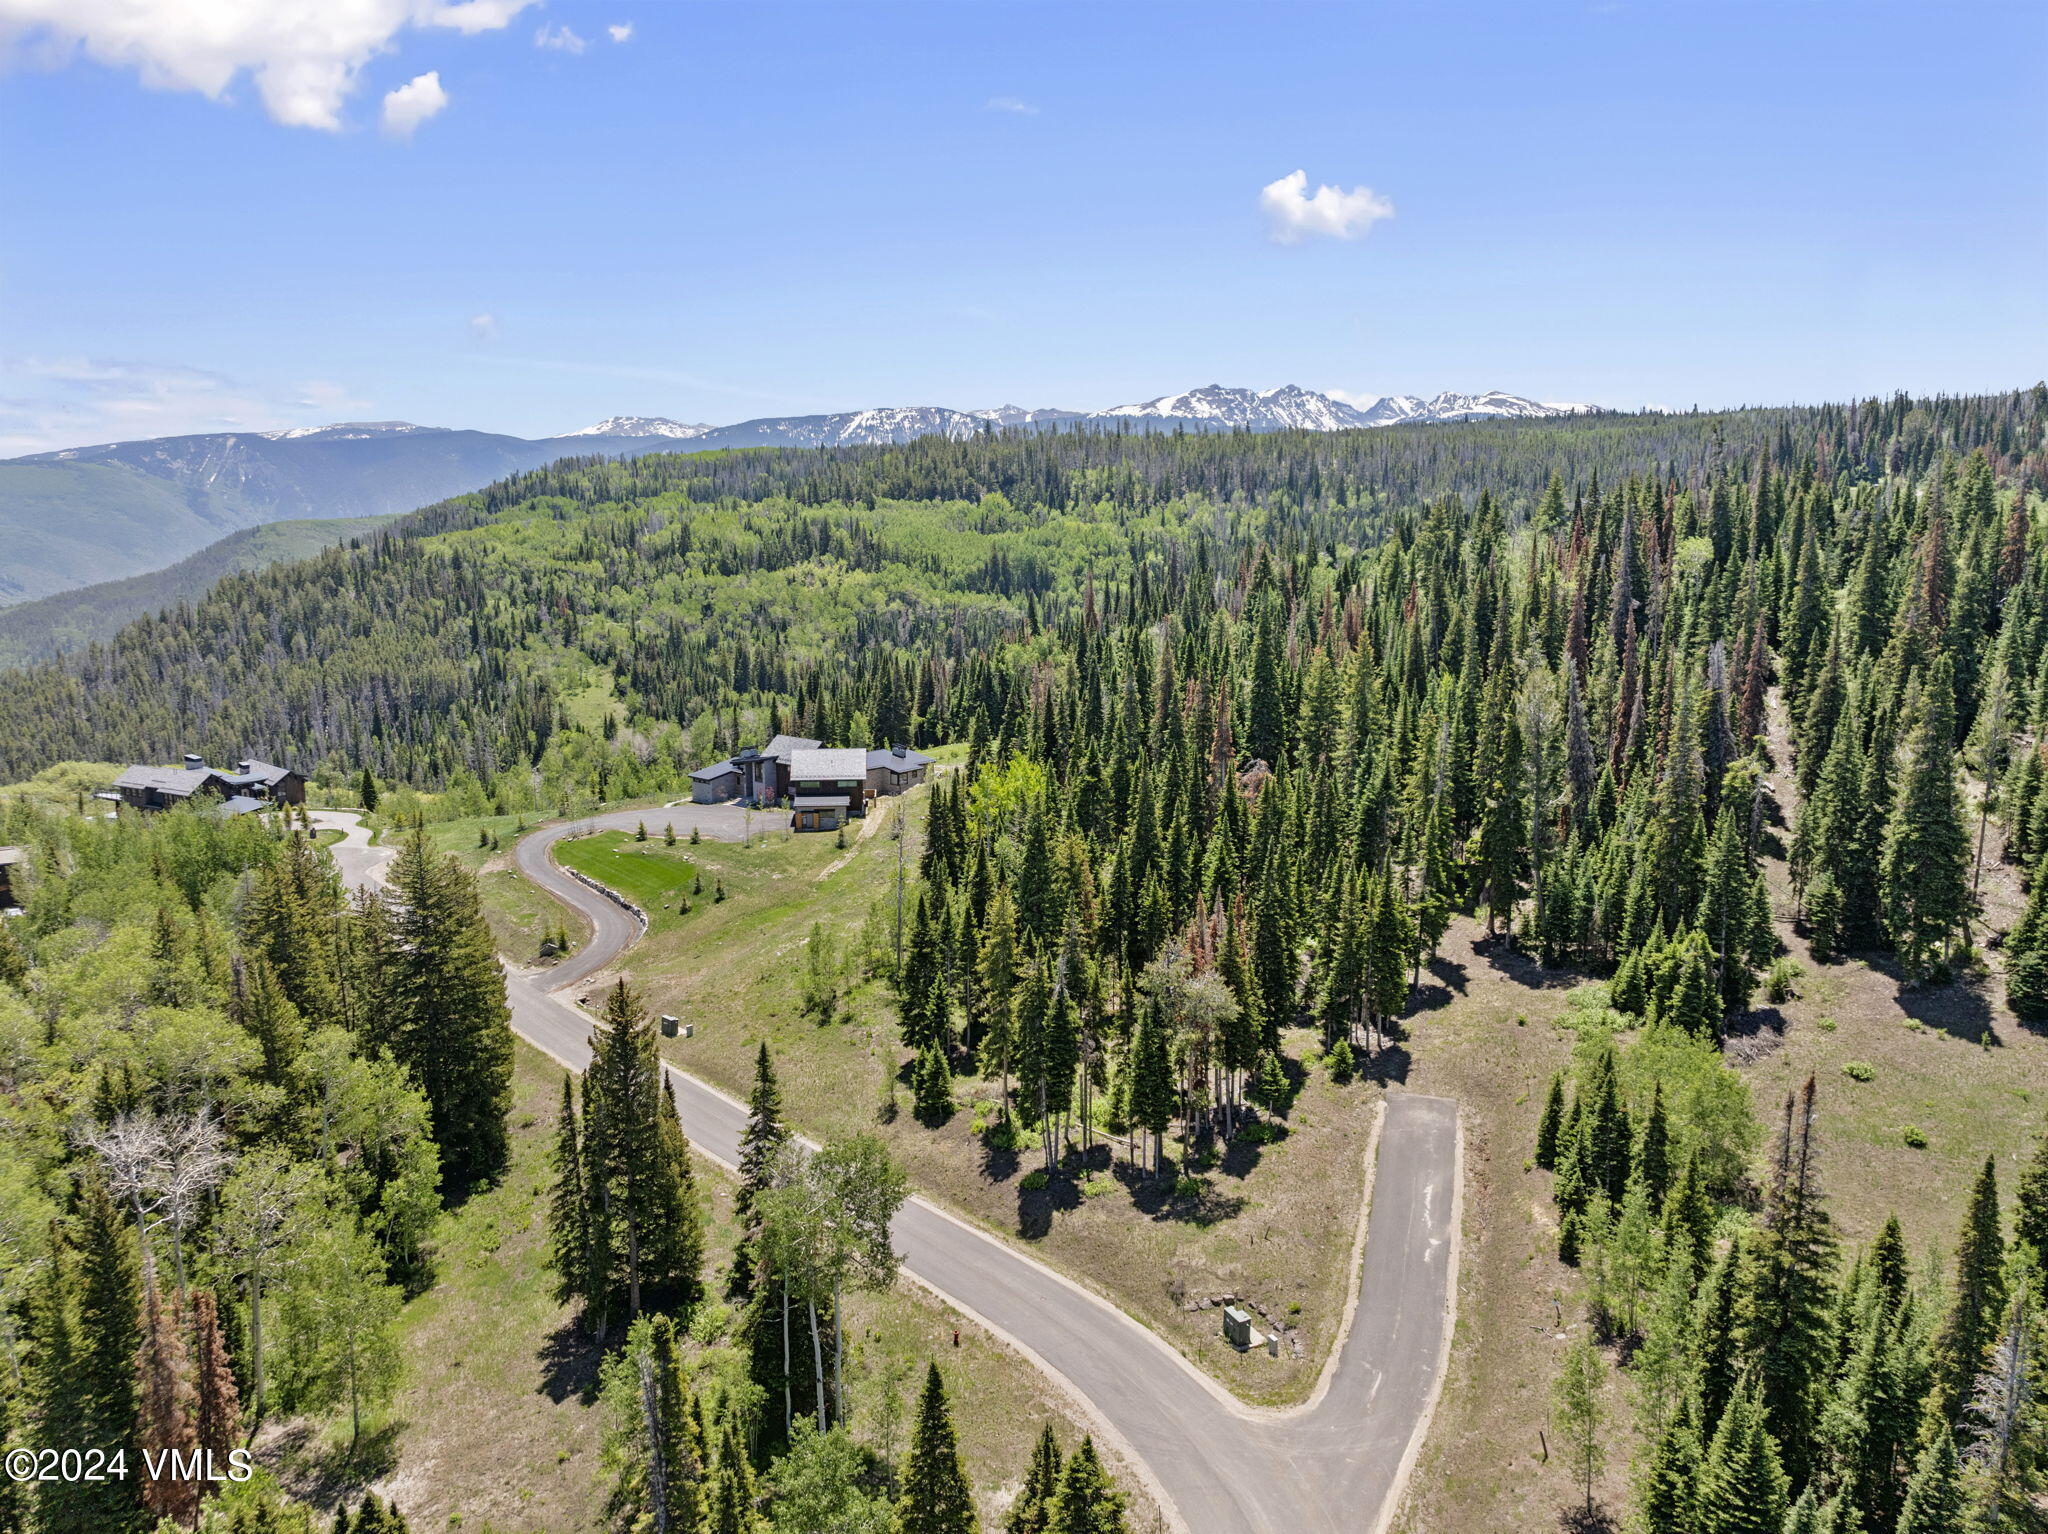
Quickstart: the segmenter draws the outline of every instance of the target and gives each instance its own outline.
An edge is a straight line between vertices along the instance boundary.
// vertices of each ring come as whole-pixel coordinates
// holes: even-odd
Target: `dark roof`
[[[900,771],[930,765],[934,759],[913,749],[907,748],[873,748],[866,753],[866,766],[870,770],[880,767],[891,767]]]
[[[847,807],[848,801],[846,794],[834,795],[799,795],[792,798],[792,806],[798,809],[841,808]]]
[[[131,766],[114,781],[117,788],[151,789],[180,796],[190,796],[219,775],[209,768],[182,768]]]
[[[226,799],[220,806],[219,813],[224,816],[235,816],[262,809],[266,801],[247,795],[236,795]]]
[[[690,775],[693,780],[709,781],[736,773],[738,769],[734,761],[730,758],[693,770]]]
[[[232,786],[245,786],[260,785],[268,787],[274,786],[293,773],[291,769],[260,761],[252,760],[237,766],[247,768],[233,773],[221,773],[222,780]]]

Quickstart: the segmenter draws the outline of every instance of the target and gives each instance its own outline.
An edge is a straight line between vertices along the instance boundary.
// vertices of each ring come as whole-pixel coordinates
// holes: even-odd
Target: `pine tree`
[[[1953,1437],[1947,1432],[1937,1432],[1921,1452],[1907,1489],[1896,1534],[1957,1534],[1968,1527],[1968,1502]]]
[[[1132,1122],[1152,1136],[1152,1170],[1156,1176],[1161,1168],[1164,1136],[1171,1124],[1175,1103],[1174,1087],[1164,1030],[1155,1003],[1142,1009],[1131,1049],[1130,1070],[1132,1074],[1130,1109]]]
[[[134,1364],[142,1340],[139,1265],[132,1236],[98,1176],[92,1176],[81,1187],[69,1232],[50,1262],[35,1319],[38,1346],[35,1379],[42,1441],[54,1446],[119,1448],[136,1443],[140,1403]],[[37,1483],[39,1534],[120,1534],[141,1528],[143,1512],[131,1479],[97,1481],[56,1479]]]
[[[1704,1462],[1700,1478],[1695,1528],[1698,1534],[1781,1534],[1788,1503],[1787,1478],[1780,1464],[1778,1446],[1767,1431],[1763,1411],[1752,1394],[1738,1393],[1724,1412]]]
[[[899,1018],[903,1042],[911,1050],[921,1052],[929,1043],[947,1049],[951,1048],[950,1007],[946,983],[943,926],[933,888],[928,885],[918,895],[898,989]]]
[[[1557,1162],[1558,1142],[1565,1111],[1565,1093],[1562,1073],[1553,1073],[1544,1109],[1539,1124],[1534,1154],[1535,1165],[1548,1170],[1554,1170]]]
[[[2014,1244],[2017,1249],[2031,1253],[2036,1264],[2048,1272],[2048,1132],[2037,1137],[2033,1155],[2020,1175],[2014,1197]]]
[[[1655,1439],[1638,1469],[1635,1486],[1637,1534],[1693,1534],[1702,1458],[1698,1433],[1692,1422],[1688,1403],[1683,1403]]]
[[[1747,1246],[1740,1311],[1741,1341],[1753,1368],[1766,1421],[1794,1484],[1804,1485],[1810,1467],[1828,1375],[1837,1358],[1832,1311],[1835,1246],[1818,1181],[1816,1084],[1810,1076],[1800,1092],[1787,1097],[1763,1218]]]
[[[397,897],[390,923],[392,941],[378,985],[377,1026],[394,1056],[413,1073],[427,1097],[446,1177],[457,1189],[494,1177],[503,1169],[509,1149],[505,1121],[510,1106],[513,1051],[504,979],[472,876],[454,857],[433,854],[422,828],[415,828],[392,866],[391,883]]]
[[[1090,1438],[1086,1438],[1065,1464],[1049,1513],[1045,1534],[1129,1534],[1123,1514],[1123,1498],[1098,1457]]]
[[[1047,1534],[1052,1502],[1059,1485],[1062,1461],[1056,1438],[1049,1423],[1043,1429],[1037,1441],[1018,1496],[1011,1506],[1004,1527],[1004,1534]]]
[[[193,1296],[193,1367],[195,1386],[195,1428],[198,1448],[211,1453],[216,1464],[224,1467],[240,1433],[240,1395],[215,1295],[209,1290],[197,1290]]]
[[[2004,1254],[1994,1158],[1987,1157],[1974,1185],[1959,1238],[1948,1307],[1931,1343],[1931,1376],[1926,1405],[1930,1427],[1960,1432],[1978,1374],[2000,1326],[2005,1301]]]
[[[1883,905],[1887,926],[1909,974],[1919,979],[1940,970],[1961,936],[1970,910],[1969,880],[1970,844],[1957,790],[1954,745],[1953,675],[1947,655],[1938,657],[1921,692],[1905,765],[1885,828],[1881,867]]]
[[[753,1534],[762,1526],[755,1507],[759,1495],[751,1463],[740,1442],[736,1426],[728,1420],[720,1446],[716,1476],[711,1490],[709,1526],[710,1534]]]
[[[565,1073],[554,1154],[554,1184],[550,1197],[548,1220],[548,1260],[557,1277],[556,1298],[565,1303],[579,1303],[588,1307],[602,1300],[609,1284],[609,1274],[593,1271],[592,1213],[587,1203],[590,1187],[582,1152],[582,1136],[574,1095],[574,1077]]]
[[[154,1515],[188,1525],[196,1515],[200,1500],[200,1482],[178,1475],[172,1466],[184,1464],[197,1444],[192,1391],[187,1374],[187,1357],[181,1330],[162,1293],[150,1286],[144,1296],[143,1338],[135,1360],[138,1388],[137,1450],[144,1456],[152,1456],[171,1473],[152,1477],[145,1457],[139,1481],[143,1505]]]
[[[914,1107],[917,1117],[928,1127],[937,1127],[951,1117],[954,1107],[951,1070],[936,1041],[928,1040],[918,1054],[912,1069],[912,1087]]]
[[[2007,1000],[2016,1015],[2030,1021],[2048,1020],[2048,858],[2044,858],[2034,874],[2032,890],[2024,914],[2006,939],[2004,963]],[[4,965],[0,965],[0,977],[4,977]]]
[[[589,1223],[606,1227],[601,1239],[624,1268],[611,1282],[623,1281],[628,1315],[636,1318],[645,1307],[689,1306],[700,1289],[701,1223],[685,1143],[661,1069],[652,1025],[636,995],[622,978],[611,990],[593,1039],[592,1061],[585,1078],[582,1155],[591,1187]]]
[[[973,1534],[978,1527],[972,1494],[963,1467],[939,1369],[934,1362],[928,1368],[896,1510],[900,1534]]]

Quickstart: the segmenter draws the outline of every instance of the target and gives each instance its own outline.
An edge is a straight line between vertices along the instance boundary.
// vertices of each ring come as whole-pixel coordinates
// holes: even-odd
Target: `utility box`
[[[678,1017],[668,1014],[661,1014],[660,1019],[660,1027],[663,1037],[677,1037],[682,1028]]]
[[[694,1024],[683,1024],[681,1032],[681,1037],[688,1039],[694,1036]]]
[[[1228,1306],[1224,1312],[1223,1329],[1226,1340],[1239,1349],[1247,1349],[1254,1345],[1251,1316],[1245,1309],[1235,1306]]]

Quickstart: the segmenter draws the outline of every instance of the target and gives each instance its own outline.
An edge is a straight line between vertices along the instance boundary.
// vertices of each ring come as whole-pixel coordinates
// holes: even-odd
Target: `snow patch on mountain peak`
[[[686,440],[704,435],[716,428],[708,424],[681,423],[667,418],[624,415],[612,417],[588,427],[562,434],[568,436],[661,437]]]

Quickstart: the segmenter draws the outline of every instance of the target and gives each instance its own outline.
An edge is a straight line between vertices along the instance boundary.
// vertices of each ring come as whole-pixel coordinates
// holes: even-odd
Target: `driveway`
[[[1374,1145],[1370,1207],[1351,1315],[1310,1402],[1285,1412],[1246,1407],[1144,1324],[1006,1241],[914,1197],[892,1227],[905,1274],[1010,1342],[1052,1377],[1151,1490],[1177,1528],[1192,1534],[1371,1534],[1389,1522],[1428,1426],[1447,1357],[1459,1238],[1461,1135],[1454,1101],[1391,1092]],[[675,826],[732,841],[742,836],[741,812],[728,806],[687,806],[671,810],[614,812],[534,831],[514,849],[520,871],[590,919],[594,936],[572,960],[538,975],[508,968],[507,985],[514,1031],[573,1071],[587,1066],[592,1018],[557,994],[615,961],[638,936],[637,923],[617,906],[563,874],[546,854],[553,841],[589,830]],[[680,1117],[693,1145],[729,1167],[736,1163],[745,1105],[670,1066]],[[378,877],[377,850],[345,841],[333,850],[347,880]]]

